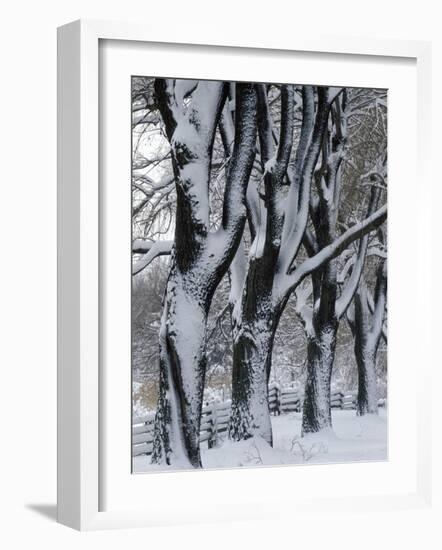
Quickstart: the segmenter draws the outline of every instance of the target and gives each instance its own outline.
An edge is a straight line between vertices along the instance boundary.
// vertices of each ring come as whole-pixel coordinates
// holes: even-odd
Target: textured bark
[[[376,369],[376,358],[379,344],[383,329],[383,320],[386,302],[387,282],[386,262],[380,262],[377,272],[374,311],[370,310],[368,290],[363,280],[354,298],[354,316],[350,314],[348,318],[350,326],[354,335],[354,346],[358,372],[358,384],[357,411],[359,415],[372,414],[378,414],[378,403]]]
[[[276,330],[280,315],[281,308],[272,303],[270,295],[254,295],[256,280],[248,277],[249,289],[245,291],[242,315],[239,327],[234,323],[233,333],[234,341],[233,350],[232,401],[231,416],[229,426],[229,435],[230,439],[237,441],[256,436],[260,436],[272,446],[273,441],[268,401],[268,386],[272,363],[272,352]]]
[[[282,119],[279,143],[274,163],[270,169],[267,164],[273,157],[273,141],[265,85],[258,85],[258,124],[262,166],[264,173],[266,215],[265,226],[258,229],[250,255],[246,278],[243,289],[243,293],[233,317],[233,327],[234,341],[233,345],[232,406],[229,427],[229,437],[236,441],[259,435],[272,445],[272,436],[268,402],[268,382],[270,374],[273,342],[279,317],[278,306],[274,303],[273,286],[280,247],[284,218],[281,206],[282,186],[290,156],[293,140],[294,89],[288,85],[282,87],[281,96],[281,105]]]
[[[378,413],[377,398],[377,390],[375,366],[375,360],[377,344],[370,336],[370,314],[367,299],[367,291],[364,283],[355,295],[355,328],[354,332],[355,340],[355,354],[358,370],[358,385],[357,410],[360,415]]]
[[[297,211],[283,210],[281,194],[282,178],[287,171],[288,164],[275,164],[276,169],[266,170],[267,162],[272,156],[269,119],[264,90],[260,90],[259,128],[262,160],[264,171],[266,217],[264,231],[258,229],[251,250],[241,304],[234,319],[235,327],[232,399],[232,414],[229,429],[230,438],[237,440],[259,435],[271,444],[272,440],[267,395],[267,385],[270,374],[273,342],[280,317],[290,295],[308,273],[314,271],[315,288],[320,289],[320,306],[313,319],[314,333],[309,343],[309,373],[306,397],[304,431],[316,431],[330,425],[330,379],[335,349],[337,325],[335,310],[337,296],[336,257],[343,246],[368,233],[372,226],[368,224],[341,240],[335,239],[336,211],[327,197],[333,197],[341,159],[338,151],[343,148],[345,140],[342,133],[338,136],[337,131],[328,136],[330,151],[325,148],[324,142],[331,106],[336,96],[332,89],[318,88],[316,113],[312,111],[314,104],[311,88],[305,87],[303,95],[303,128],[293,170],[289,177],[290,189],[286,204]],[[317,219],[316,229],[318,241],[312,248],[312,262],[306,261],[296,267],[295,262],[306,229],[311,180],[321,149],[327,166],[328,187],[331,193],[323,197]],[[282,122],[288,116],[282,104]],[[287,150],[287,140],[280,139],[280,147],[283,142]],[[384,220],[380,217],[372,224],[379,224]],[[303,266],[314,265],[311,271]]]
[[[359,348],[356,353],[358,368],[358,385],[357,408],[358,415],[373,414],[378,414],[378,401],[376,375],[375,364],[375,355],[374,350],[366,348]],[[362,351],[362,356],[358,353]]]
[[[156,95],[172,150],[177,196],[176,229],[169,276],[166,288],[160,338],[160,387],[154,434],[153,463],[184,467],[201,467],[199,437],[206,364],[206,323],[213,295],[234,257],[241,238],[246,217],[245,196],[255,154],[256,132],[256,91],[252,84],[236,84],[236,102],[235,141],[227,178],[224,199],[224,209],[221,227],[216,233],[209,232],[208,198],[210,175],[210,163],[215,129],[220,117],[225,96],[223,83],[202,83],[205,89],[200,98],[202,111],[198,111],[198,97],[192,98],[192,111],[182,111],[182,88],[177,89],[175,82],[158,79],[155,84]],[[198,92],[197,85],[185,93]],[[207,106],[209,102],[212,108],[208,116]]]
[[[307,374],[304,399],[302,425],[302,435],[331,427],[331,405],[330,398],[332,369],[334,361],[338,326],[339,322],[336,313],[336,303],[338,296],[337,271],[337,261],[333,258],[312,274],[313,298],[315,306],[312,312],[311,332],[308,336]],[[315,182],[319,201],[316,209],[312,211],[312,219],[315,232],[315,248],[321,250],[332,244],[336,238],[336,228],[341,182],[341,166],[345,142],[344,119],[342,115],[342,105],[345,101],[345,97],[340,101],[335,102],[332,112],[332,125],[328,129],[322,147],[321,164],[315,174]]]
[[[308,362],[303,411],[302,430],[303,435],[332,427],[330,393],[337,335],[340,320],[347,310],[361,280],[368,244],[368,231],[360,234],[358,250],[352,272],[340,294],[338,290],[337,263],[335,259],[331,259],[312,272],[313,306],[310,311],[311,324],[304,321],[308,343]],[[335,247],[345,237],[337,237],[337,224],[339,211],[341,184],[341,166],[344,156],[346,141],[346,116],[347,100],[345,92],[333,105],[331,113],[331,123],[328,128],[326,138],[323,142],[321,164],[315,174],[315,184],[317,192],[317,202],[311,205],[311,216],[314,228],[314,233],[307,232],[304,237],[305,246],[309,255],[317,258],[330,247]],[[380,188],[372,187],[368,206],[366,222],[373,218],[380,198]]]
[[[201,467],[199,443],[199,434],[206,366],[206,352],[205,331],[210,300],[202,284],[197,289],[190,278],[178,272],[175,258],[171,258],[173,263],[167,284],[163,317],[160,333],[160,374],[159,397],[155,422],[154,443],[152,463],[176,464],[182,467]]]
[[[337,322],[336,319],[329,324],[319,327],[315,333],[314,337],[309,337],[307,351],[307,374],[305,390],[302,423],[302,434],[313,433],[328,428],[332,427],[330,394],[331,388],[331,378],[336,346]]]
[[[331,427],[331,416],[330,387],[332,371],[335,356],[338,322],[335,311],[335,307],[337,295],[337,275],[336,260],[330,260],[319,272],[313,275],[314,281],[313,286],[316,297],[315,302],[320,304],[312,312],[312,320],[311,331],[308,335],[307,374],[304,399],[302,425],[302,434],[314,432]]]
[[[258,435],[264,438],[271,446],[273,442],[270,418],[268,407],[268,374],[271,363],[271,353],[274,335],[269,328],[250,325],[242,330],[234,345],[233,365],[232,402],[231,417],[229,427],[229,435],[230,439],[237,441]],[[265,367],[262,365],[263,358]]]

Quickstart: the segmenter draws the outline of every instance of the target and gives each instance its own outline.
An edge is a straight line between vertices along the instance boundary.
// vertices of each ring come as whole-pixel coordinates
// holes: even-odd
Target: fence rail
[[[203,407],[200,432],[200,443],[206,442],[209,448],[215,447],[223,434],[227,431],[230,414],[231,400],[220,403],[212,403]],[[303,395],[295,388],[281,388],[276,384],[270,384],[268,394],[269,409],[271,414],[278,415],[291,412],[301,412]],[[133,417],[132,436],[132,456],[148,455],[152,453],[153,444],[154,424],[155,412],[143,417]],[[331,409],[351,410],[356,408],[357,392],[355,391],[345,393],[340,390],[332,390],[331,395]],[[386,399],[380,399],[378,403],[380,407],[386,406]]]

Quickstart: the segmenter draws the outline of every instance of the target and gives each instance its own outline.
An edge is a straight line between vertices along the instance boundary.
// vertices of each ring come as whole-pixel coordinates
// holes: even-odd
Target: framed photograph
[[[58,87],[59,284],[58,429],[58,521],[80,530],[267,517],[312,513],[333,504],[335,510],[425,506],[430,497],[428,397],[425,391],[431,361],[425,308],[430,308],[430,264],[428,248],[419,245],[430,236],[426,207],[431,188],[427,172],[429,48],[427,43],[335,38],[311,40],[299,36],[270,44],[252,34],[232,38],[176,35],[172,38],[133,24],[78,21],[59,28]],[[418,262],[406,261],[409,248],[417,251]],[[217,494],[216,506],[208,506],[208,495]]]

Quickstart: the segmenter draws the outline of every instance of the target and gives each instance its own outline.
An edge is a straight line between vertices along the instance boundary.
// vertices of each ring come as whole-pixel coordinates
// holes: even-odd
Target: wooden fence
[[[215,447],[228,428],[231,404],[230,400],[220,403],[212,403],[204,407],[202,411],[200,438],[201,443],[206,442],[209,448]],[[300,412],[302,408],[302,393],[294,388],[281,388],[276,384],[270,384],[268,393],[269,409],[272,414],[278,415],[291,412]],[[132,456],[147,455],[152,453],[155,412],[141,418],[137,417],[133,418],[132,437]],[[345,393],[339,390],[331,390],[331,408],[346,410],[356,408],[357,391]],[[380,406],[386,406],[385,398],[378,401]]]
[[[289,412],[300,412],[302,408],[302,404],[303,396],[301,392],[293,388],[285,388],[281,389],[278,385],[274,384],[269,386],[269,408],[271,413],[278,414]],[[338,389],[331,391],[331,407],[334,409],[356,409],[357,396],[357,392],[355,391],[345,393]],[[383,406],[385,400],[380,400],[379,406]]]

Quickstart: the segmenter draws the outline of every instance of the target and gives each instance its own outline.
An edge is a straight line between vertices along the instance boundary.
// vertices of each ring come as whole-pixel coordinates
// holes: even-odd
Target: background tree
[[[298,309],[299,315],[303,323],[308,343],[307,352],[307,375],[304,396],[302,433],[316,432],[332,426],[330,394],[332,370],[334,363],[338,326],[348,307],[359,285],[369,241],[369,237],[366,233],[360,240],[350,276],[343,287],[338,284],[338,257],[325,263],[311,274],[312,304],[308,307],[304,296]],[[352,150],[352,127],[348,128],[349,120],[357,114],[358,118],[372,120],[373,116],[372,110],[377,111],[374,93],[370,90],[363,94],[345,90],[335,101],[332,107],[328,128],[322,145],[321,160],[314,177],[315,184],[310,203],[311,231],[308,227],[304,239],[305,247],[309,256],[313,256],[319,250],[328,246],[336,237],[342,209],[345,213],[345,202],[340,200],[345,178],[355,177],[355,166],[358,156],[362,156],[363,164],[377,162],[385,156],[384,146],[386,141],[376,141],[377,150],[369,151],[370,135],[364,151]],[[366,217],[372,215],[378,206],[381,190],[378,186],[372,186]],[[344,160],[351,157],[353,163],[348,173],[344,173]],[[357,189],[359,178],[355,181],[350,180],[350,189]],[[358,136],[357,147],[359,147],[364,135]],[[357,128],[358,133],[364,125],[359,122]]]
[[[354,314],[349,316],[351,326],[353,330],[355,339],[355,355],[358,367],[358,385],[357,410],[359,415],[372,414],[378,414],[378,396],[376,374],[376,357],[383,328],[383,321],[386,303],[387,277],[386,261],[382,260],[379,264],[378,269],[374,305],[373,309],[370,308],[370,302],[369,293],[365,281],[361,282],[355,297]]]
[[[377,354],[380,342],[382,338],[387,341],[386,319],[387,299],[387,265],[384,234],[379,230],[380,239],[375,250],[375,260],[362,278],[355,295],[354,302],[347,312],[347,319],[354,337],[354,351],[357,364],[358,380],[357,411],[359,415],[372,414],[378,414],[378,389],[376,367]],[[384,183],[385,179],[377,174],[377,180]],[[370,286],[374,288],[374,298],[371,290]],[[375,273],[374,278],[370,271]]]

